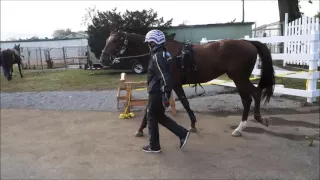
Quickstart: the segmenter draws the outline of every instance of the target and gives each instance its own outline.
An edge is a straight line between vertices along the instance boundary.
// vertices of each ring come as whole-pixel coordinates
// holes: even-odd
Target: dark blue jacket
[[[165,49],[163,45],[159,45],[161,46],[157,46],[151,50],[151,58],[149,62],[147,79],[148,87],[148,93],[152,93],[161,92],[163,91],[167,93],[170,93],[172,89],[172,79],[171,56]]]

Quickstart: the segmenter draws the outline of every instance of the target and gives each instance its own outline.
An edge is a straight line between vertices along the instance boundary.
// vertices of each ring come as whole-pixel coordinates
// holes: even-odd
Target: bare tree
[[[85,9],[86,13],[82,18],[82,22],[81,25],[85,27],[88,27],[92,22],[94,18],[98,13],[98,9],[97,11],[96,6],[92,6],[94,7],[89,7]]]
[[[180,26],[187,26],[187,20],[184,20],[181,24],[177,25]]]

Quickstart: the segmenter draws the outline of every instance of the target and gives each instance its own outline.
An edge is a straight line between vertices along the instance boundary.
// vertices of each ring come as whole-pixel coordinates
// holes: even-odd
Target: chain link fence
[[[64,69],[71,68],[84,68],[84,65],[90,60],[90,56],[88,56],[89,52],[87,51],[89,50],[88,46],[67,46],[60,48],[54,48],[32,47],[27,47],[21,48],[21,52],[23,64],[24,69],[49,69],[66,68]]]

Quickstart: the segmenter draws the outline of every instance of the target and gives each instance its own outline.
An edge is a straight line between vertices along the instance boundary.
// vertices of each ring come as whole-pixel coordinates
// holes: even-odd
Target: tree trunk
[[[299,9],[299,0],[278,0],[279,15],[280,17],[280,23],[282,23],[280,26],[280,35],[283,36],[285,16],[285,13],[288,13],[288,22],[294,21],[296,19],[301,17],[301,13]],[[280,53],[282,53],[284,52],[284,48],[280,48]],[[280,47],[284,47],[284,43],[279,43]]]
[[[296,19],[301,17],[301,13],[299,9],[299,0],[278,0],[278,4],[280,20],[281,23],[284,23],[285,17],[285,13],[288,13],[288,22],[290,22]],[[284,26],[281,26],[281,35],[283,35],[283,30]]]

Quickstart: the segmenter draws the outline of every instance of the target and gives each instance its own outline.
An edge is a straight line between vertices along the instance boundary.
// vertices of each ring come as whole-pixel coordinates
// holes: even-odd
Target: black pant
[[[159,93],[149,93],[149,98],[147,108],[147,115],[149,134],[149,141],[151,149],[156,150],[160,149],[159,135],[159,131],[158,124],[159,123],[165,127],[173,133],[180,138],[184,138],[188,132],[188,130],[183,127],[179,125],[173,120],[169,117],[165,115],[165,110],[162,104],[162,95],[159,91]]]

